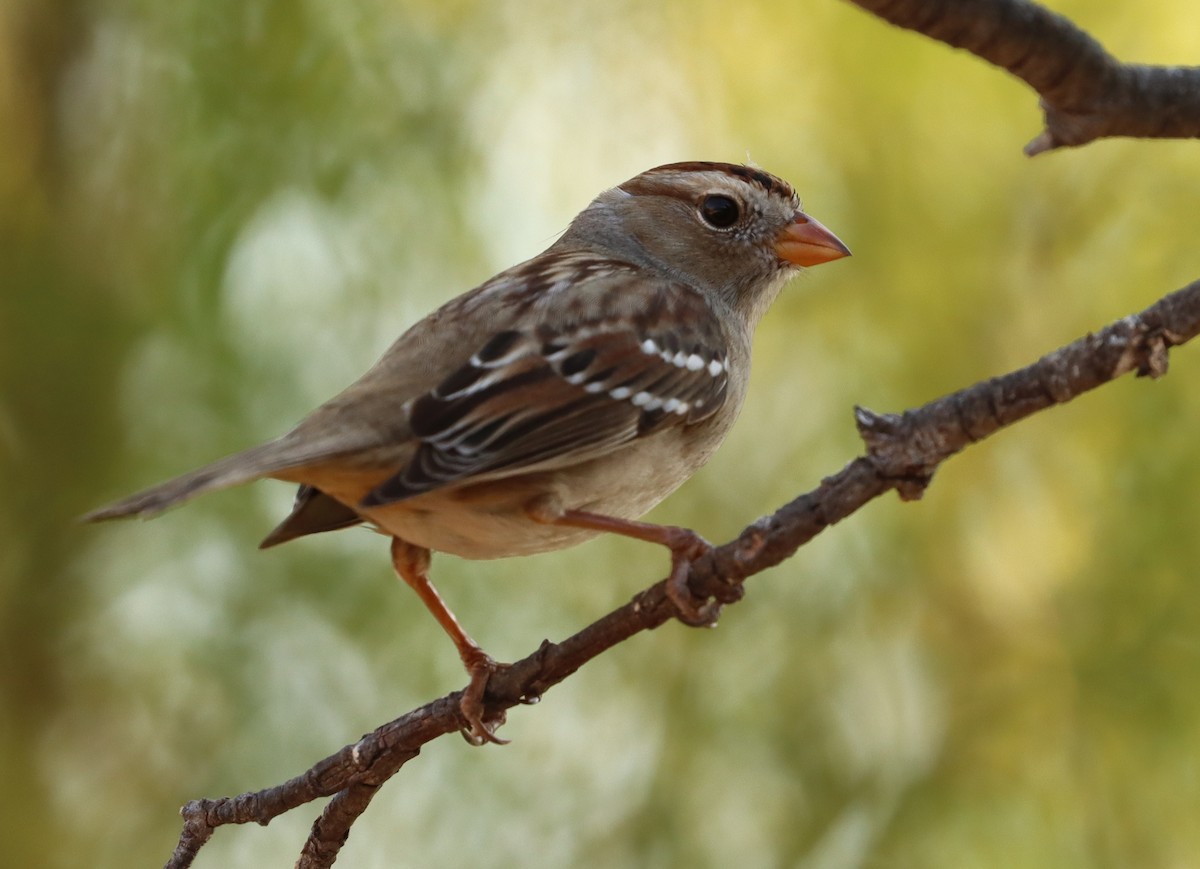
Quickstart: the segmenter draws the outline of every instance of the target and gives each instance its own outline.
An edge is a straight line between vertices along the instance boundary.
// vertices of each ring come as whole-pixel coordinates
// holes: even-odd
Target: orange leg
[[[463,734],[473,744],[482,746],[486,741],[504,745],[507,741],[495,736],[483,720],[484,707],[483,698],[489,678],[505,665],[497,664],[467,633],[431,583],[428,577],[431,555],[428,549],[412,545],[398,538],[393,538],[391,549],[393,565],[396,572],[418,595],[423,603],[454,642],[470,678],[470,682],[461,700],[461,711],[470,729]]]
[[[672,567],[665,588],[680,620],[691,626],[714,626],[721,605],[696,599],[687,584],[688,569],[691,562],[711,550],[711,545],[692,530],[674,526],[667,526],[617,518],[576,509],[558,510],[536,502],[526,510],[531,518],[538,522],[612,533],[665,546],[672,552]]]

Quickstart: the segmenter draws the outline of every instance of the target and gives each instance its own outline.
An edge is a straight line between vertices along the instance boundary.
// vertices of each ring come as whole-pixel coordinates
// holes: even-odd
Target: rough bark
[[[1200,67],[1156,66],[1118,62],[1097,40],[1064,17],[1028,0],[849,0],[864,9],[897,26],[914,31],[969,52],[1023,80],[1039,94],[1046,128],[1024,147],[1029,156],[1062,147],[1082,145],[1103,137],[1174,138],[1200,138]]]

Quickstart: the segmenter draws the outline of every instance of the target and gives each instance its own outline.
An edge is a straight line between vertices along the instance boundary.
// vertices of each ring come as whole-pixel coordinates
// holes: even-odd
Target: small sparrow
[[[261,543],[264,548],[305,535],[364,523],[391,537],[392,563],[453,640],[472,680],[461,702],[470,740],[499,742],[483,719],[483,696],[489,676],[499,667],[464,630],[428,580],[431,550],[482,560],[567,548],[604,531],[662,544],[673,554],[668,591],[682,619],[697,624],[710,617],[686,588],[688,565],[710,546],[691,530],[635,521],[690,477],[710,458],[735,422],[747,390],[753,329],[785,283],[801,269],[849,255],[839,238],[802,211],[791,185],[757,168],[722,163],[686,162],[655,167],[598,196],[548,250],[452,300],[407,330],[362,377],[283,435],[90,513],[86,521],[151,515],[203,493],[267,477],[301,484],[292,513]]]

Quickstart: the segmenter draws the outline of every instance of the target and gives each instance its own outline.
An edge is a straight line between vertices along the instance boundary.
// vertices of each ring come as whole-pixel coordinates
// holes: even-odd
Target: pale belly
[[[522,511],[499,509],[492,506],[447,503],[447,499],[440,499],[436,506],[420,507],[412,504],[396,505],[383,509],[370,511],[369,516],[381,530],[418,546],[475,560],[490,559],[532,554],[573,546],[595,536],[597,532],[581,529],[536,523]]]
[[[539,522],[530,517],[529,506],[534,503],[564,510],[580,510],[617,518],[638,519],[690,477],[715,450],[717,443],[697,444],[687,453],[680,452],[678,442],[649,439],[626,451],[626,461],[617,463],[602,459],[559,470],[440,490],[363,512],[380,529],[413,544],[470,559],[490,559],[538,553],[572,546],[598,535],[595,531]]]
[[[543,523],[531,518],[528,508],[533,502],[557,504],[563,509],[584,510],[602,515],[630,519],[640,517],[675,488],[649,491],[643,485],[633,489],[610,483],[602,494],[584,498],[571,498],[571,492],[579,481],[575,474],[568,478],[543,474],[439,491],[364,512],[382,530],[416,545],[470,559],[490,559],[532,554],[573,546],[598,535],[596,531]]]

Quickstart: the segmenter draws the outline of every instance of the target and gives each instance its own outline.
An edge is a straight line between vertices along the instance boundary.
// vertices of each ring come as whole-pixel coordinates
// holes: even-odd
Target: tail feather
[[[276,472],[309,464],[328,455],[324,450],[314,449],[312,444],[305,446],[282,438],[242,451],[93,511],[82,517],[81,521],[94,522],[131,516],[150,517],[201,494],[242,484],[271,475]]]
[[[260,544],[259,549],[266,549],[305,535],[346,528],[364,522],[363,518],[355,511],[310,485],[300,485],[291,514],[276,527]]]

